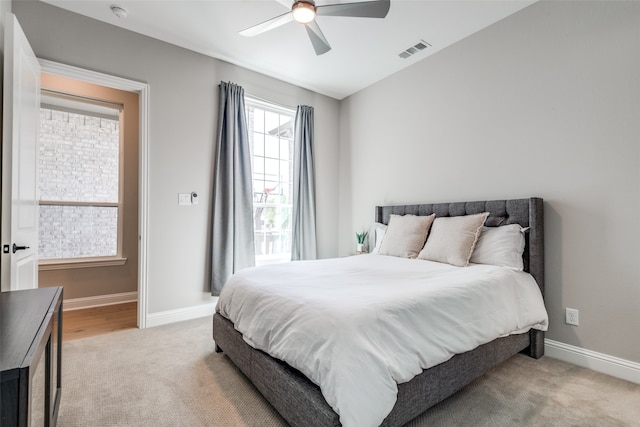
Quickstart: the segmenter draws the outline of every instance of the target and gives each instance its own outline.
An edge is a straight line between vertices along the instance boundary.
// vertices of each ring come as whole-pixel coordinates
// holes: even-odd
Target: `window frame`
[[[68,200],[49,200],[38,198],[38,206],[64,206],[113,207],[117,208],[117,247],[115,255],[104,256],[38,259],[39,270],[57,270],[75,268],[118,266],[126,264],[128,258],[123,256],[124,224],[123,210],[124,202],[124,127],[122,122],[123,118],[124,105],[116,103],[73,94],[68,94],[44,88],[40,90],[52,96],[71,100],[86,105],[102,106],[117,110],[118,129],[119,133],[118,142],[118,202],[88,202]],[[101,118],[105,118],[105,115],[83,109],[69,108],[49,103],[44,106],[44,102],[39,108],[68,112]],[[115,115],[109,118],[115,121]]]
[[[245,114],[247,117],[247,128],[250,129],[248,121],[248,110],[250,107],[273,113],[290,117],[295,131],[295,118],[296,112],[295,108],[279,105],[270,101],[263,100],[249,95],[245,95]],[[262,265],[289,262],[291,261],[291,250],[287,256],[277,256],[261,255],[255,254],[256,260],[256,265]],[[255,176],[254,172],[256,155],[255,155],[252,147],[251,155],[253,168],[251,172],[252,188],[252,193],[254,196],[252,203],[252,211],[255,215],[255,190],[254,186]],[[293,205],[293,200],[291,203],[283,204],[262,202],[263,208],[288,206],[292,213]],[[289,162],[293,168],[294,156],[293,152],[295,143],[294,135],[292,133],[291,142],[292,142],[289,155]],[[293,190],[293,183],[295,174],[292,173],[290,182]],[[266,155],[266,146],[265,153],[259,157],[272,159]],[[278,162],[283,161],[279,153]],[[258,234],[258,230],[254,230],[254,236]],[[293,198],[293,191],[291,191],[291,198]],[[257,252],[256,247],[253,252]]]

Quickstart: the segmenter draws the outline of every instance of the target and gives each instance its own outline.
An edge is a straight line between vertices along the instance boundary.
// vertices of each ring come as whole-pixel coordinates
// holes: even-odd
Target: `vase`
[[[359,254],[363,253],[364,251],[364,244],[360,243],[358,243],[356,247],[356,253]]]

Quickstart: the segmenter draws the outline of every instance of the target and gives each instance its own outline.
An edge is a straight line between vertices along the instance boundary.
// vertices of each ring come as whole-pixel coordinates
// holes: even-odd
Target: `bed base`
[[[326,402],[319,388],[301,373],[285,363],[249,346],[230,321],[216,313],[213,317],[213,336],[217,352],[223,351],[291,426],[340,426],[339,417]],[[494,367],[520,352],[539,359],[544,353],[544,331],[531,330],[527,333],[499,338],[468,352],[456,355],[447,361],[423,372],[408,382],[398,385],[398,398],[393,409],[383,422],[382,427],[402,426],[431,407],[445,399]],[[401,214],[453,216],[490,212],[486,225],[493,226],[516,223],[531,228],[526,235],[525,251],[523,255],[525,270],[533,274],[544,296],[544,246],[543,201],[539,198],[524,199],[376,207],[376,221],[387,224],[390,214]]]
[[[224,352],[289,424],[293,426],[308,426],[329,427],[340,426],[339,417],[326,402],[319,388],[301,373],[287,364],[249,346],[230,321],[216,313],[213,319],[213,335],[217,352]],[[386,427],[402,426],[431,407],[452,395],[475,379],[519,352],[523,352],[537,358],[541,356],[541,346],[533,344],[539,331],[504,337],[483,345],[469,352],[457,355],[445,362],[423,372],[406,383],[399,384],[397,401],[393,409],[381,425]]]

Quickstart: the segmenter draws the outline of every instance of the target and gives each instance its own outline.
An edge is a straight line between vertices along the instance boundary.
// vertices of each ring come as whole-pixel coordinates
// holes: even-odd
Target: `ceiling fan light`
[[[316,9],[313,4],[302,1],[297,1],[292,7],[292,11],[293,19],[297,22],[302,24],[306,24],[311,22],[315,19],[316,13]]]

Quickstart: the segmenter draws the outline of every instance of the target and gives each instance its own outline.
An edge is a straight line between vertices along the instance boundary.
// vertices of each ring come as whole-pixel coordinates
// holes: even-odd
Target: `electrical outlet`
[[[565,322],[570,325],[580,326],[579,325],[579,313],[578,309],[566,308],[566,315]]]

